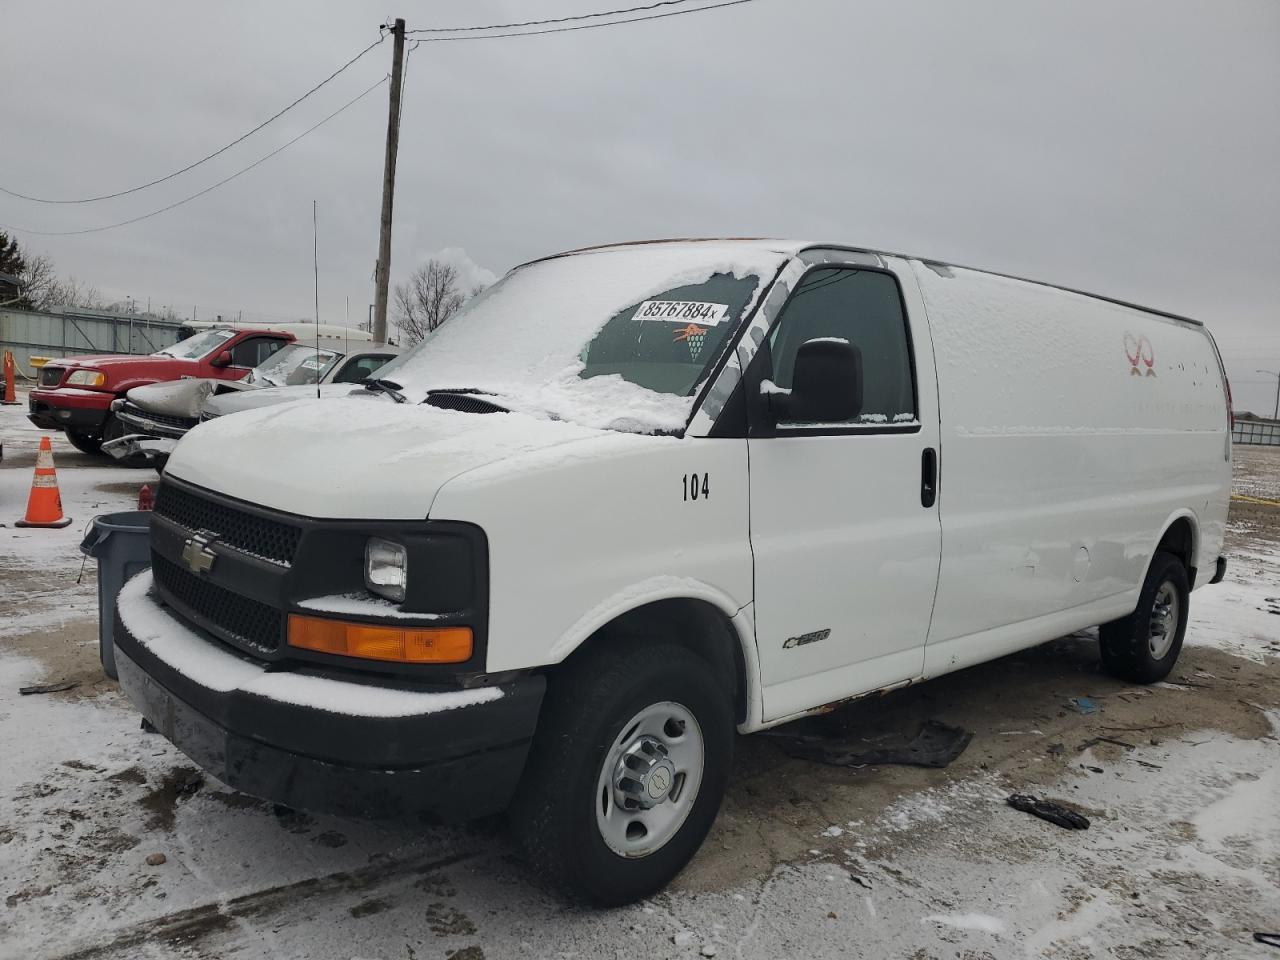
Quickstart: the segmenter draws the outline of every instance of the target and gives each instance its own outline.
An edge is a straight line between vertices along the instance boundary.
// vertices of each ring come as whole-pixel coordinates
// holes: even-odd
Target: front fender
[[[458,475],[443,485],[431,507],[430,518],[465,521],[484,528],[490,547],[490,632],[487,663],[488,672],[537,668],[560,662],[588,637],[621,614],[654,601],[680,597],[705,601],[732,619],[751,601],[752,584],[745,440],[656,437],[604,432],[596,436],[492,463]],[[688,477],[699,476],[699,495],[693,497]]]

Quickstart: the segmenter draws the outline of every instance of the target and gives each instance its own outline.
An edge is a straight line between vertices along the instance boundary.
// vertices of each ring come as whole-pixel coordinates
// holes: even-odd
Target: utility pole
[[[387,135],[380,226],[379,249],[376,273],[376,291],[372,333],[375,343],[385,343],[387,338],[386,316],[387,312],[392,229],[394,184],[398,149],[403,56],[405,35],[405,20],[397,17],[392,30],[394,40],[392,74],[390,90],[388,129]]]
[[[1280,420],[1280,373],[1263,370],[1256,370],[1257,373],[1261,373],[1270,376],[1276,377],[1277,381],[1277,387],[1275,409],[1273,416],[1273,420]]]

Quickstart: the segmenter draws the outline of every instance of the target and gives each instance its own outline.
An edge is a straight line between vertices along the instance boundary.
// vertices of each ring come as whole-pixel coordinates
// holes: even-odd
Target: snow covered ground
[[[496,822],[446,830],[413,823],[360,823],[272,808],[203,777],[161,737],[140,731],[137,713],[97,671],[93,563],[78,586],[80,530],[93,514],[131,508],[150,471],[125,470],[76,453],[57,437],[55,455],[70,528],[24,532],[10,526],[23,510],[38,436],[15,407],[0,415],[0,591],[0,958],[355,958],[664,957],[1071,958],[1268,957],[1276,951],[1250,942],[1253,931],[1280,930],[1280,543],[1280,510],[1252,505],[1233,516],[1229,580],[1196,592],[1187,649],[1169,684],[1131,688],[1099,674],[1091,635],[1082,634],[842,711],[842,722],[870,737],[935,717],[975,731],[970,749],[946,770],[828,767],[786,757],[771,737],[740,738],[731,793],[703,852],[671,889],[647,903],[605,912],[568,906],[525,871]],[[1009,808],[1003,798],[1017,790],[1070,801],[1093,820],[1088,831],[1066,831]],[[1253,496],[1269,496],[1264,479],[1280,466],[1254,451],[1237,451],[1248,460]],[[82,683],[64,694],[20,696],[22,685],[66,677]],[[1085,714],[1073,703],[1083,697],[1097,707]]]

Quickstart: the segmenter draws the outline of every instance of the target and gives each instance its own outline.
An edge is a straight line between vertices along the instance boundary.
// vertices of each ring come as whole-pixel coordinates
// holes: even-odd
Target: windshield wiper
[[[397,403],[408,403],[407,399],[400,391],[404,388],[400,384],[389,380],[373,378],[362,380],[364,389],[374,392],[386,393]]]

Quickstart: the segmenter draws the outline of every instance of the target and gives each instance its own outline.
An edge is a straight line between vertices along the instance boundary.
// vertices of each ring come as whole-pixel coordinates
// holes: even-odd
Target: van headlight
[[[373,593],[398,603],[405,600],[407,579],[407,552],[405,546],[377,537],[367,540],[365,552],[364,578],[366,587]]]

